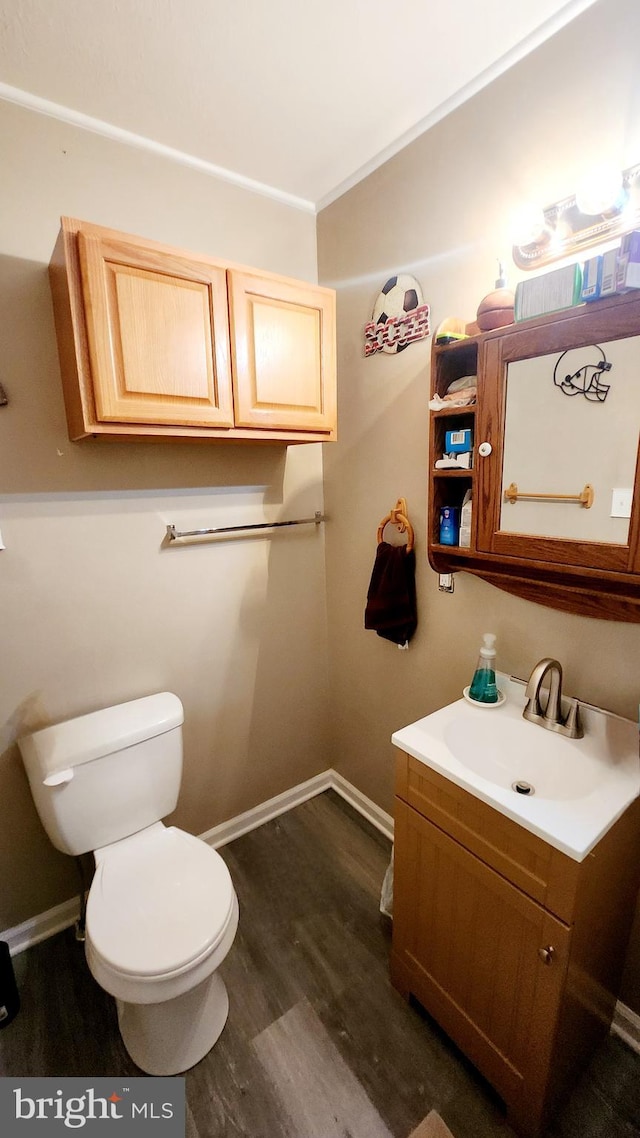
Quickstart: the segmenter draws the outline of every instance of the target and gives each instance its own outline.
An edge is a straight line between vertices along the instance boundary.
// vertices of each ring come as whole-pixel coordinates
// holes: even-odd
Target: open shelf
[[[456,479],[461,478],[473,479],[473,468],[467,469],[462,468],[440,469],[434,468],[432,472],[434,478],[452,478]]]
[[[453,417],[464,414],[468,416],[475,417],[475,412],[476,408],[474,404],[467,406],[456,406],[446,407],[436,410],[431,409],[431,415],[436,418]]]
[[[452,406],[430,411],[430,456],[428,531],[430,547],[447,552],[458,551],[459,546],[439,546],[440,512],[443,507],[461,508],[466,492],[474,486],[474,472],[472,468],[436,469],[434,463],[446,454],[446,435],[447,431],[468,430],[471,434],[471,451],[475,444],[476,418],[476,404],[464,406]],[[477,376],[479,337],[472,337],[447,345],[432,345],[431,397],[437,394],[441,399],[446,393],[451,383],[466,376]]]

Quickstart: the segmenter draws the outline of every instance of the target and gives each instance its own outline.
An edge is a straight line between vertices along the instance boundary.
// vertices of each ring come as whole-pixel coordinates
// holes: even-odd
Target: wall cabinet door
[[[146,249],[138,245],[79,231],[78,237],[79,254],[97,418],[106,422],[233,426],[226,285],[225,268]]]
[[[235,421],[238,426],[328,432],[335,431],[336,412],[334,295],[331,290],[309,285],[303,285],[256,274],[229,270],[229,284]]]
[[[531,1110],[531,1131],[535,1133],[549,1063],[568,960],[570,929],[410,807],[396,799],[393,951],[401,972],[410,978],[409,988],[522,1119]],[[552,945],[552,964],[546,964],[539,952]]]

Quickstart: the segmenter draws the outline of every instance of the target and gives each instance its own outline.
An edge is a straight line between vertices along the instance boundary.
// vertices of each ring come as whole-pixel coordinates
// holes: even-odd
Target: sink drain
[[[522,795],[530,795],[535,794],[535,789],[533,785],[524,781],[519,780],[512,783],[512,788],[518,793]]]

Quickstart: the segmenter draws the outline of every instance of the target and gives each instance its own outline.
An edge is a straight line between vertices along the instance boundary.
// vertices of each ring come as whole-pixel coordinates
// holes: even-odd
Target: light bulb
[[[624,188],[621,171],[613,166],[602,164],[592,170],[585,176],[576,192],[576,205],[580,212],[587,216],[614,216],[620,212],[626,203],[628,195]]]
[[[521,248],[541,247],[547,244],[550,238],[550,233],[542,209],[532,204],[525,204],[517,211],[512,220],[511,228],[514,246]]]

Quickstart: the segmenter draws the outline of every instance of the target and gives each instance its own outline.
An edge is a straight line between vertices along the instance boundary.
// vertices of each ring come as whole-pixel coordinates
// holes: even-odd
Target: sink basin
[[[507,699],[499,707],[473,706],[463,698],[394,733],[392,743],[575,859],[581,861],[640,793],[640,765],[637,724],[600,709],[581,704],[584,738],[570,739],[523,719],[524,685],[500,673],[497,684]]]
[[[607,764],[597,761],[584,747],[574,745],[583,741],[572,740],[520,719],[484,716],[480,721],[474,715],[455,718],[444,728],[443,737],[453,756],[471,771],[494,784],[521,793],[535,794],[552,799],[575,799],[591,794],[608,776]],[[540,739],[541,731],[545,737]]]

